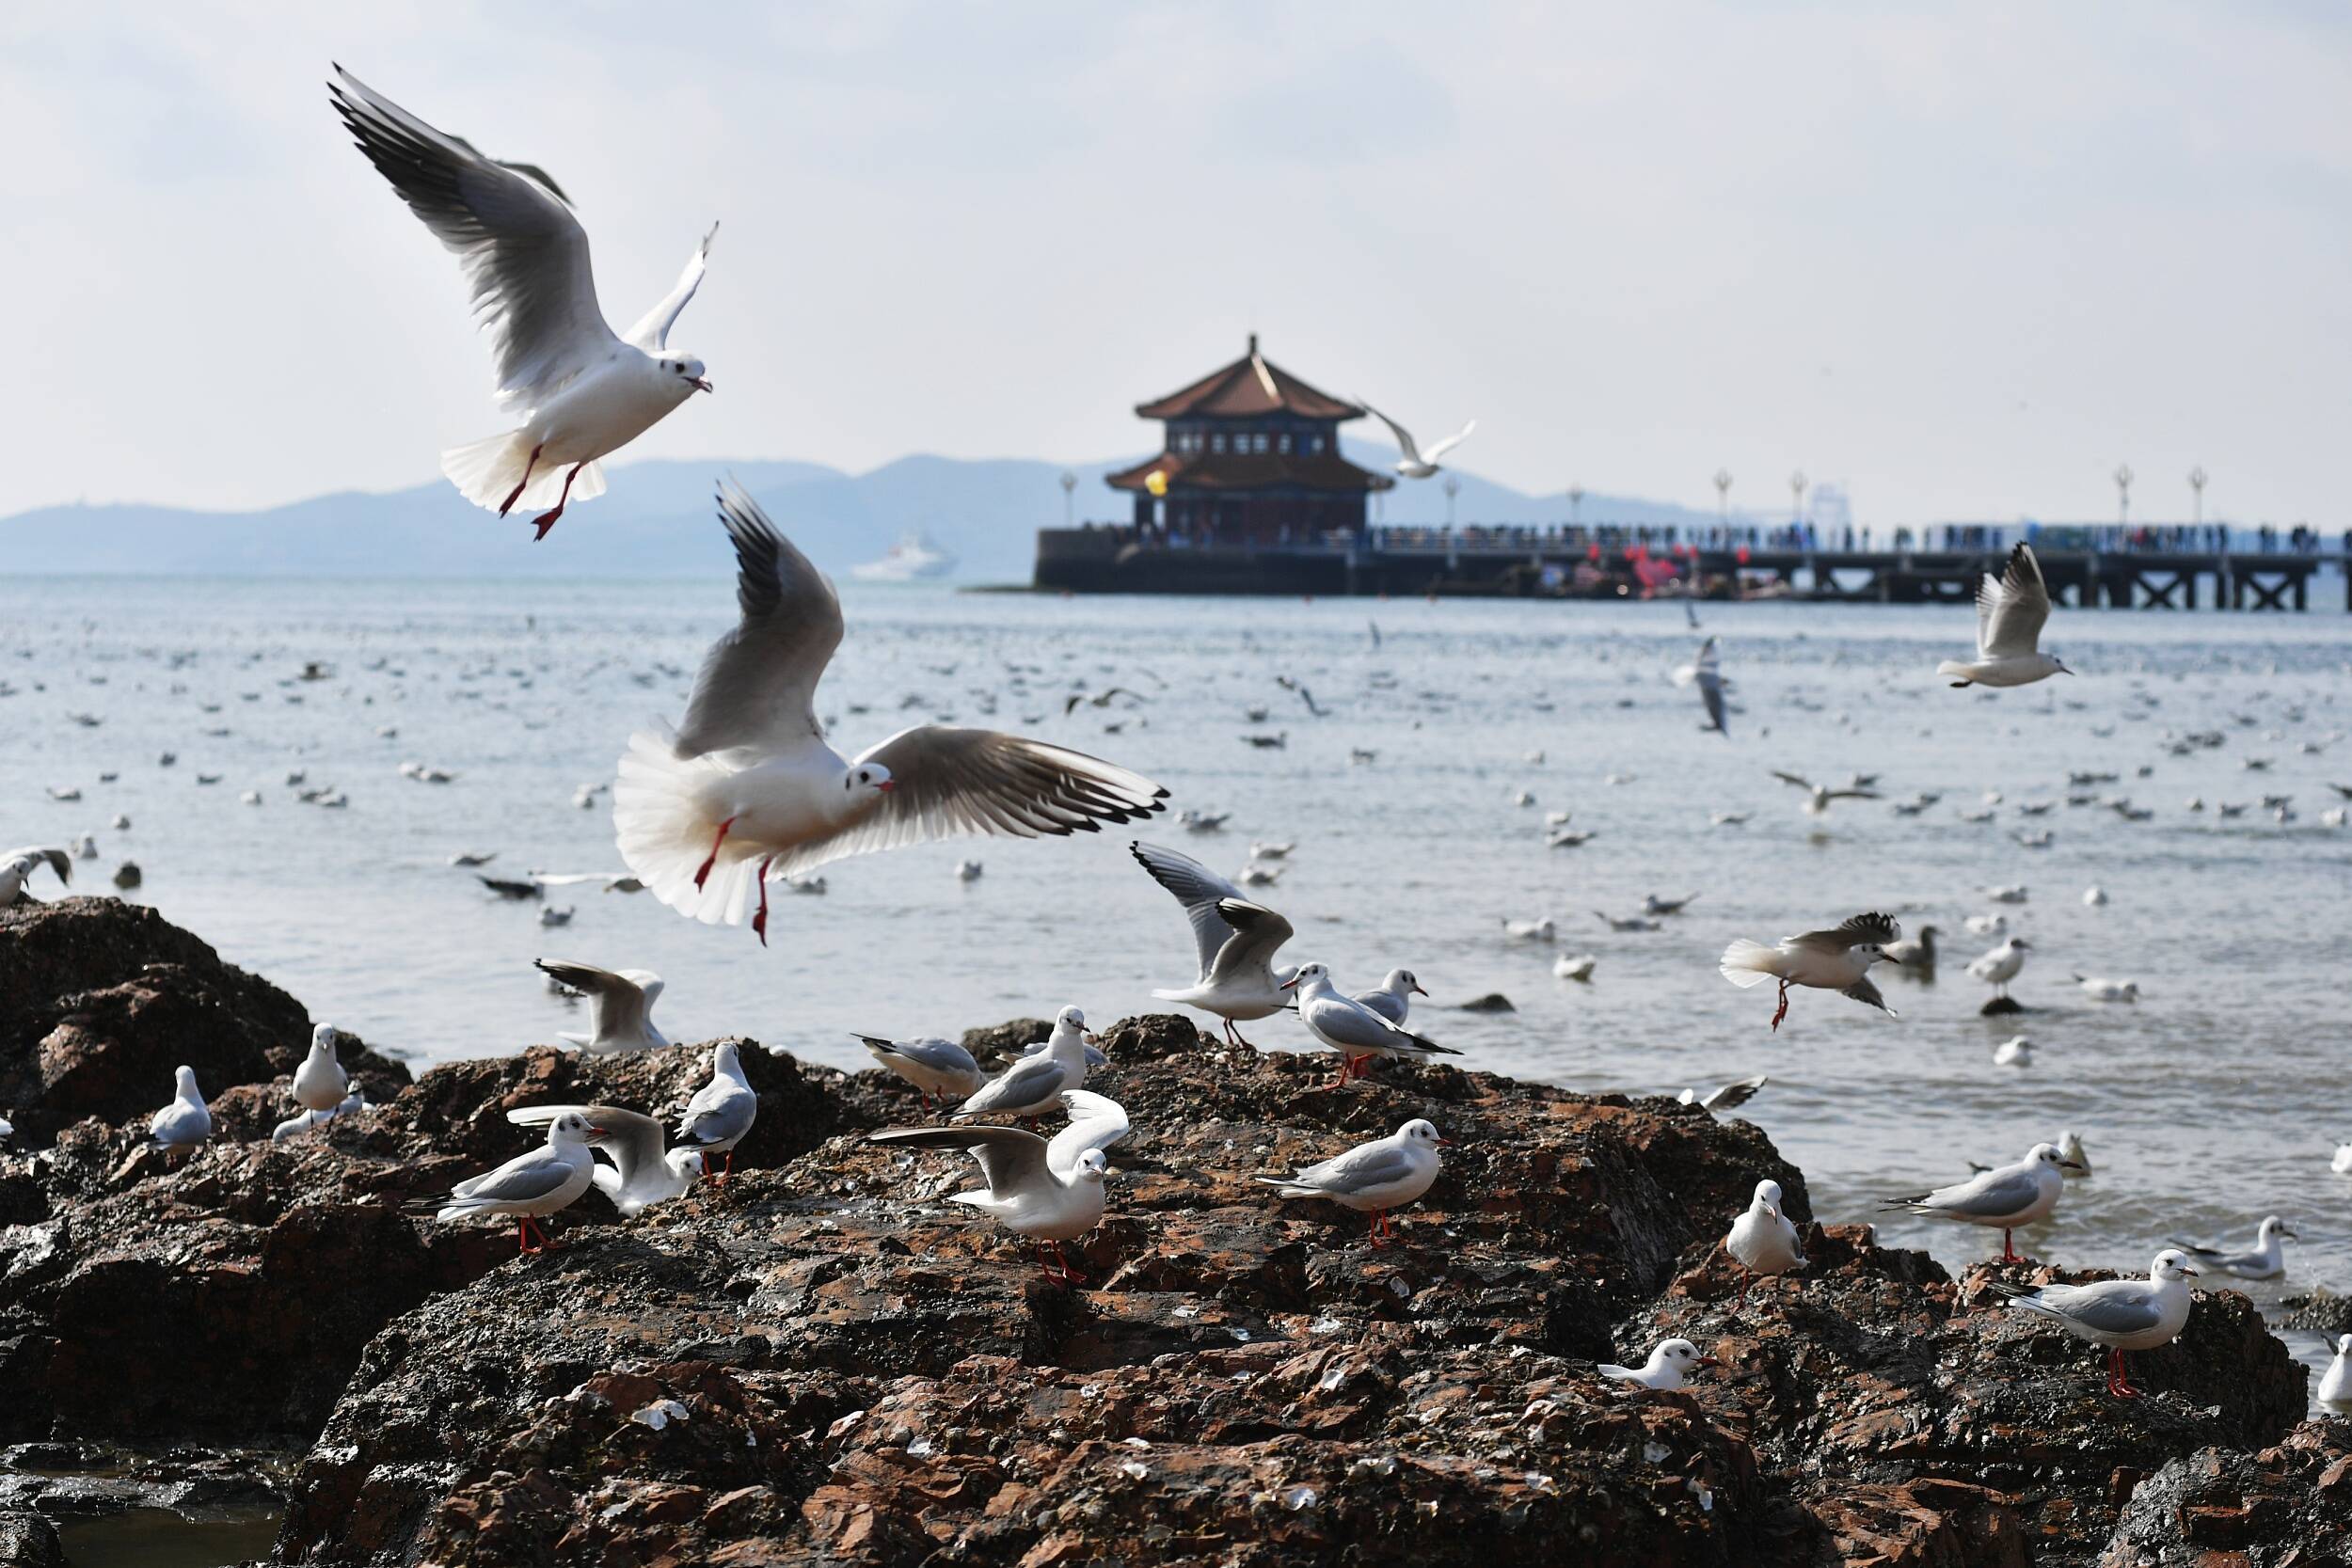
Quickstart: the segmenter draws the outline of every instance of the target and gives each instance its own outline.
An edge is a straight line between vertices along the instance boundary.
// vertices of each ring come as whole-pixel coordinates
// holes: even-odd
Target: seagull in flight
[[[1400,451],[1400,458],[1393,466],[1393,470],[1404,478],[1427,479],[1440,471],[1439,459],[1468,436],[1475,429],[1476,420],[1470,420],[1458,432],[1433,444],[1424,454],[1408,431],[1363,400],[1358,399],[1359,404],[1387,427]]]
[[[2052,609],[2044,577],[2029,546],[2021,542],[2014,546],[2000,578],[1988,574],[1981,580],[1977,598],[1979,622],[1977,656],[1973,661],[1947,660],[1939,663],[1936,673],[1951,677],[1956,689],[1977,685],[1999,688],[2026,686],[2058,673],[2074,674],[2059,659],[2038,649],[2039,639]]]
[[[478,325],[489,336],[501,407],[521,418],[518,427],[442,453],[443,471],[469,501],[505,515],[516,505],[555,504],[532,520],[542,539],[574,498],[589,500],[606,488],[597,461],[634,440],[698,391],[711,391],[701,359],[667,346],[668,332],[701,283],[716,226],[702,238],[673,290],[623,337],[614,336],[596,299],[587,237],[562,188],[539,166],[490,160],[463,138],[438,131],[337,66],[328,88],[336,110],[363,153],[447,249],[458,257]]]
[[[1294,934],[1292,924],[1278,912],[1245,896],[1235,885],[1186,855],[1156,846],[1132,842],[1131,852],[1146,872],[1184,906],[1196,940],[1199,967],[1196,981],[1188,988],[1153,990],[1154,999],[1175,1002],[1220,1017],[1228,1041],[1249,1047],[1235,1023],[1267,1018],[1291,1005],[1285,989],[1296,974],[1295,965],[1275,971],[1272,958]]]
[[[1851,917],[1837,927],[1810,931],[1768,946],[1744,938],[1733,941],[1721,958],[1721,974],[1735,985],[1745,989],[1773,978],[1779,981],[1779,1003],[1771,1023],[1774,1032],[1788,1011],[1790,985],[1831,990],[1899,1017],[1867,976],[1870,966],[1886,958],[1885,947],[1900,939],[1899,925],[1887,913],[1870,912]]]
[[[1802,808],[1806,815],[1818,816],[1825,815],[1831,802],[1842,799],[1875,800],[1881,798],[1875,791],[1862,787],[1833,789],[1795,774],[1774,769],[1773,776],[1785,783],[1808,791],[1808,798]]]
[[[613,819],[622,861],[665,904],[706,924],[738,924],[757,904],[750,925],[766,945],[768,883],[850,856],[963,835],[1062,836],[1161,812],[1167,790],[1133,771],[1061,747],[988,730],[930,725],[906,729],[846,761],[827,742],[814,707],[814,693],[844,634],[841,606],[830,582],[775,529],[750,496],[730,481],[719,487],[719,514],[738,555],[740,621],[707,652],[678,730],[632,735],[613,792]]]
[[[1702,728],[1728,736],[1725,698],[1726,684],[1720,672],[1718,637],[1709,636],[1703,643],[1690,665],[1678,667],[1672,677],[1677,685],[1697,685],[1709,722]]]

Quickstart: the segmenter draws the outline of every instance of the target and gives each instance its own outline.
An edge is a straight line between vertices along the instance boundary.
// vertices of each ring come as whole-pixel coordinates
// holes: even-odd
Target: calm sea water
[[[991,722],[1104,754],[1166,783],[1176,805],[1232,815],[1224,832],[1148,832],[1232,874],[1254,836],[1297,843],[1280,884],[1259,892],[1299,927],[1293,952],[1366,985],[1403,963],[1434,993],[1416,1022],[1475,1066],[1585,1088],[1662,1093],[1769,1070],[1773,1083],[1745,1109],[1808,1174],[1823,1219],[1874,1219],[1873,1198],[1952,1180],[2074,1127],[2097,1166],[2026,1245],[2060,1262],[2140,1268],[2168,1236],[2246,1238],[2273,1211],[2302,1229],[2286,1286],[2352,1290],[2352,1183],[2327,1167],[2352,1123],[2343,1068],[2342,930],[2352,883],[2352,833],[2319,822],[2352,775],[2352,624],[2344,616],[2060,611],[2047,641],[2083,674],[1997,696],[1947,689],[1931,672],[1973,634],[1964,608],[1705,606],[1737,690],[1730,740],[1699,731],[1697,696],[1667,677],[1696,647],[1679,605],[1041,598],[846,586],[849,637],[818,705],[850,752],[914,721]],[[765,951],[745,929],[699,927],[642,895],[558,893],[578,915],[555,931],[445,863],[459,848],[496,849],[492,872],[618,870],[606,803],[574,805],[578,786],[608,782],[630,729],[681,710],[692,668],[734,611],[728,583],[29,580],[0,580],[0,844],[96,834],[93,888],[125,857],[145,870],[140,897],[342,1025],[420,1063],[508,1052],[583,1024],[530,966],[541,955],[653,969],[669,981],[656,1017],[675,1038],[740,1031],[834,1066],[865,1065],[849,1031],[945,1033],[1077,1002],[1099,1022],[1154,1006],[1150,990],[1191,979],[1191,946],[1180,910],[1128,860],[1124,835],[932,846],[830,866],[826,897],[779,897]],[[1774,1037],[1771,990],[1735,990],[1714,966],[1731,937],[1772,940],[1870,907],[1941,927],[1947,956],[1933,986],[1879,974],[1901,1019],[1804,992]],[[2025,1020],[1981,1020],[1963,924],[2002,882],[2031,889],[2010,919],[2038,948],[2015,989]],[[1772,768],[1945,796],[1916,818],[1860,800],[1810,819]],[[1882,1230],[1955,1265],[1997,1248],[1998,1236],[1893,1217]],[[1658,934],[1613,934],[1591,911],[1633,912],[1645,893],[1700,897]],[[2120,774],[2091,789],[2154,808],[2152,821],[2062,803],[2070,769]],[[2069,970],[2140,981],[2137,1006],[2091,1004],[2067,979]],[[1559,947],[1502,941],[1501,921],[1552,915]],[[1993,1045],[2021,1030],[2038,1045],[2030,1069],[1994,1068]],[[1598,835],[1580,850],[1546,848],[1546,811]],[[342,811],[296,803],[287,772],[347,793]],[[1598,955],[1591,985],[1553,978],[1555,951]],[[2212,808],[2290,794],[2296,821]],[[1117,685],[1143,696],[1064,714],[1066,697]],[[1518,1010],[1481,1016],[1450,1006],[1497,990]],[[454,770],[446,786],[402,778],[404,759]],[[2167,740],[2202,730],[2226,743],[2176,757]],[[1251,1031],[1263,1045],[1303,1043],[1280,1019]],[[1278,677],[1302,682],[1327,714],[1318,719]],[[1709,827],[1710,811],[1751,812],[1745,827]],[[1997,790],[1992,821],[1960,819]]]

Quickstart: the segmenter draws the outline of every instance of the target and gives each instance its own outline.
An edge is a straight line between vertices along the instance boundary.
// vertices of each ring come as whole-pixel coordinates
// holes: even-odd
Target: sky
[[[2331,3],[1505,4],[474,5],[251,4],[20,7],[0,11],[0,143],[13,148],[0,241],[16,368],[0,381],[0,515],[77,498],[235,509],[430,480],[439,450],[501,427],[454,263],[349,145],[326,101],[329,61],[496,156],[546,166],[579,206],[609,318],[622,330],[668,288],[705,227],[723,220],[707,281],[671,340],[705,358],[714,386],[630,449],[639,456],[802,458],[861,471],[911,452],[1086,461],[1156,444],[1131,409],[1236,356],[1253,328],[1268,356],[1325,389],[1376,402],[1426,438],[1476,416],[1461,465],[1532,493],[1583,488],[1711,507],[1719,467],[1738,506],[1784,508],[1792,471],[1847,486],[1859,521],[2114,517],[2118,465],[2134,469],[2136,517],[2185,517],[2190,468],[2202,465],[2213,515],[2344,527],[2337,450],[2352,408],[2352,9]]]

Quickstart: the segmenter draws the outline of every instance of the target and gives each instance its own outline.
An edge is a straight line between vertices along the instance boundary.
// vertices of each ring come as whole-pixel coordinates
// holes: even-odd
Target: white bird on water
[[[2315,1396],[2321,1403],[2336,1414],[2352,1414],[2352,1332],[2336,1338],[2332,1360],[2323,1375]]]
[[[2185,1326],[2194,1302],[2188,1281],[2199,1276],[2182,1251],[2168,1249],[2154,1256],[2148,1280],[2118,1279],[2079,1286],[2055,1283],[2031,1291],[1995,1282],[1994,1289],[2010,1297],[2009,1307],[2054,1321],[2074,1337],[2109,1348],[2106,1392],[2120,1398],[2138,1397],[2128,1382],[2124,1353],[2157,1348],[2175,1339]]]
[[[1654,1391],[1672,1392],[1684,1388],[1692,1371],[1720,1365],[1714,1358],[1704,1356],[1692,1341],[1678,1338],[1666,1339],[1653,1348],[1642,1368],[1632,1368],[1613,1364],[1597,1364],[1596,1370],[1603,1378],[1640,1385]]]
[[[175,1069],[175,1099],[153,1115],[149,1125],[153,1142],[167,1149],[192,1148],[208,1140],[213,1131],[213,1119],[191,1067],[183,1065]]]
[[[1057,746],[992,731],[934,725],[910,727],[847,761],[828,745],[813,706],[814,692],[841,640],[844,619],[833,587],[731,481],[720,486],[720,514],[738,556],[740,623],[712,646],[698,673],[682,726],[672,736],[638,733],[619,764],[612,819],[624,862],[666,904],[707,924],[739,924],[756,903],[751,925],[765,945],[769,879],[804,872],[839,858],[950,837],[989,834],[1032,837],[1094,831],[1160,811],[1167,792],[1133,771]]]
[[[1458,432],[1435,443],[1424,452],[1419,449],[1411,435],[1394,420],[1359,398],[1359,404],[1387,427],[1400,451],[1400,458],[1393,466],[1393,470],[1404,478],[1428,479],[1440,470],[1439,459],[1465,439],[1475,429],[1476,420],[1471,420]]]
[[[542,539],[574,499],[590,499],[606,488],[597,460],[635,439],[696,392],[712,389],[700,358],[667,348],[667,334],[701,282],[716,225],[705,235],[672,291],[623,337],[613,335],[596,296],[588,241],[564,191],[538,166],[490,160],[463,139],[437,130],[337,67],[330,91],[337,111],[365,156],[462,265],[477,322],[489,336],[501,406],[522,416],[520,427],[442,453],[443,471],[470,501],[504,515],[516,505],[554,505],[533,520]]]
[[[2046,1217],[2056,1207],[2070,1163],[2056,1145],[2043,1143],[2035,1145],[2020,1162],[1984,1171],[1967,1180],[1911,1197],[1883,1200],[1880,1208],[2002,1229],[2004,1263],[2026,1262],[2012,1247],[2012,1231]]]
[[[1390,1136],[1362,1143],[1331,1159],[1297,1169],[1288,1176],[1259,1176],[1255,1180],[1277,1188],[1284,1198],[1326,1197],[1367,1215],[1373,1248],[1384,1248],[1394,1233],[1389,1212],[1420,1199],[1434,1183],[1441,1166],[1438,1149],[1450,1144],[1430,1121],[1419,1118],[1407,1121]]]
[[[2085,976],[2075,973],[2073,977],[2086,995],[2095,1001],[2106,1003],[2121,1002],[2136,1004],[2139,998],[2138,982],[2129,979],[2122,980]]]
[[[1994,1054],[1994,1061],[1996,1066],[2009,1066],[2026,1067],[2032,1064],[2033,1044],[2026,1036],[2014,1036],[1996,1046]]]
[[[1868,968],[1885,958],[1885,946],[1900,938],[1899,925],[1887,913],[1870,912],[1850,918],[1837,927],[1812,931],[1788,938],[1772,947],[1746,939],[1737,939],[1724,951],[1719,971],[1733,984],[1746,989],[1773,978],[1779,981],[1779,1002],[1771,1024],[1774,1033],[1787,1013],[1790,986],[1831,990],[1899,1017],[1867,977]]]
[[[1562,954],[1555,957],[1552,972],[1557,978],[1588,983],[1597,966],[1597,956],[1590,952],[1573,956]]]
[[[1193,928],[1198,957],[1198,976],[1190,987],[1152,990],[1154,999],[1176,1002],[1220,1018],[1228,1041],[1248,1046],[1235,1024],[1270,1017],[1289,1005],[1283,987],[1295,974],[1295,965],[1275,970],[1272,958],[1295,932],[1288,919],[1243,895],[1235,885],[1186,855],[1156,846],[1133,842],[1130,853],[1152,879],[1180,901]]]
[[[2299,1239],[2279,1215],[2265,1216],[2260,1224],[2254,1246],[2247,1252],[2232,1254],[2221,1249],[2174,1240],[2174,1244],[2194,1256],[2200,1267],[2250,1281],[2280,1278],[2285,1273],[2282,1239]]]
[[[2038,641],[2052,609],[2045,581],[2030,546],[2021,541],[2013,548],[2001,578],[1987,574],[1980,581],[1977,601],[1979,622],[1977,657],[1971,661],[1945,660],[1937,666],[1937,674],[1952,677],[1955,689],[1977,685],[2002,688],[2025,686],[2057,673],[2074,673],[2056,657],[2039,651]]]
[[[1750,1206],[1736,1218],[1722,1243],[1726,1251],[1743,1269],[1743,1278],[1735,1307],[1742,1304],[1755,1278],[1774,1276],[1806,1267],[1797,1229],[1782,1211],[1783,1192],[1776,1180],[1762,1180],[1756,1185]]]
[[[538,959],[533,965],[558,983],[588,995],[591,1000],[592,1033],[563,1032],[559,1037],[595,1055],[666,1048],[671,1043],[651,1022],[650,1010],[666,985],[660,975],[639,969],[613,972],[576,961]]]

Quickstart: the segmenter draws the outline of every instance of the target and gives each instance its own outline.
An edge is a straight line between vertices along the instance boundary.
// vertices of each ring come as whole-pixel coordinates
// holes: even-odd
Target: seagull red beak
[[[877,784],[876,788],[882,793],[891,793],[895,788],[895,780],[883,780]]]
[[[1441,1135],[1437,1139],[1438,1147],[1454,1147],[1454,1141]]]
[[[715,391],[712,383],[706,378],[697,377],[691,380],[692,385],[697,390],[707,393]]]
[[[1703,1369],[1709,1368],[1719,1368],[1724,1364],[1714,1357],[1702,1357],[1694,1363],[1695,1367]]]
[[[1295,975],[1292,980],[1284,982],[1277,989],[1287,990],[1294,989],[1298,983],[1297,979]]]

